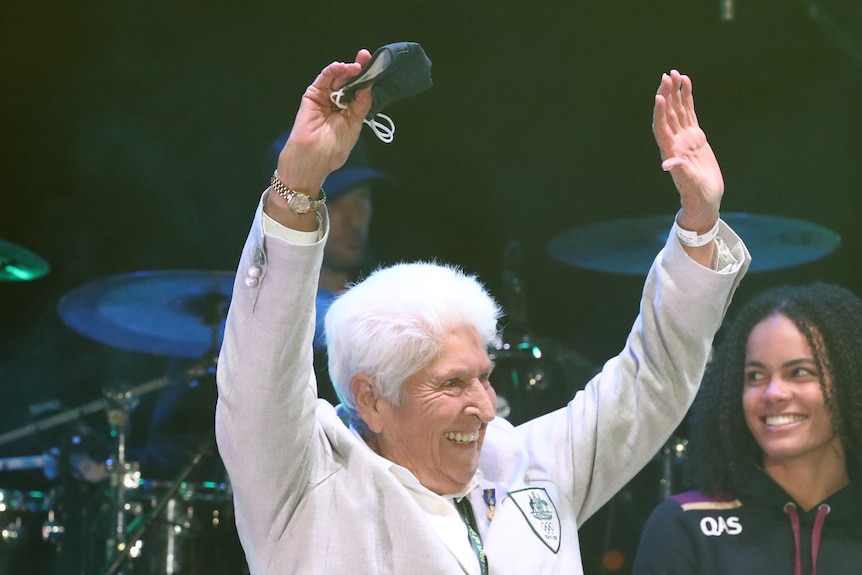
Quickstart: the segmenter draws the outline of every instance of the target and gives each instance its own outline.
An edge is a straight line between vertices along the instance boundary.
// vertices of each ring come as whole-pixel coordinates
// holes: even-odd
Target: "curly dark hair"
[[[740,309],[733,322],[720,335],[720,341],[710,362],[691,412],[689,446],[695,487],[710,494],[736,494],[746,471],[762,465],[763,453],[747,427],[742,405],[746,346],[750,332],[761,321],[777,313],[791,320],[807,340],[814,353],[823,388],[826,407],[832,415],[834,430],[840,438],[845,454],[845,461],[851,481],[860,476],[862,457],[862,300],[847,289],[827,283],[817,282],[803,285],[787,285],[769,289],[756,296]],[[831,392],[826,389],[823,375],[829,373],[833,384]]]

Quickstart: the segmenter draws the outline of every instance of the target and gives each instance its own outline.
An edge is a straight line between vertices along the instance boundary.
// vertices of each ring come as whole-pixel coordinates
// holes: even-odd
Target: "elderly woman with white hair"
[[[319,184],[346,159],[372,103],[372,90],[365,87],[345,109],[334,108],[328,97],[370,61],[371,53],[362,49],[353,63],[330,63],[306,91],[272,183],[262,198],[239,264],[218,371],[217,439],[233,487],[237,529],[253,574],[399,574],[582,573],[577,528],[648,462],[683,418],[701,379],[713,338],[750,259],[742,241],[718,218],[723,184],[718,164],[695,117],[690,80],[676,71],[663,75],[655,101],[654,130],[665,168],[672,173],[683,207],[646,280],[640,312],[623,350],[563,408],[516,427],[495,416],[493,364],[488,354],[501,310],[477,279],[453,267],[431,263],[403,264],[379,270],[338,297],[325,317],[331,372],[342,405],[335,407],[318,399],[312,363],[315,289],[328,227]]]

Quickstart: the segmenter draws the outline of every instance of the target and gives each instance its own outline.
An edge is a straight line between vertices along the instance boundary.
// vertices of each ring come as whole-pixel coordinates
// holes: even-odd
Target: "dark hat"
[[[370,181],[390,179],[389,175],[373,168],[370,159],[367,149],[360,134],[360,137],[343,166],[330,174],[322,184],[328,200],[333,200],[359,185]],[[289,135],[289,131],[278,137],[271,145],[267,154],[268,163],[271,167],[277,164],[278,156]]]

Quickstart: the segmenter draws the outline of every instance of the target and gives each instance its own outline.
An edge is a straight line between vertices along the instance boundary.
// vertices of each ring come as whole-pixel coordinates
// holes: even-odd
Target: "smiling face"
[[[476,330],[471,327],[459,327],[450,333],[437,357],[428,365],[408,378],[403,385],[406,399],[401,406],[394,406],[382,399],[378,403],[379,419],[375,425],[378,452],[384,457],[410,470],[425,487],[439,494],[456,493],[467,485],[476,471],[487,425],[495,417],[496,395],[488,380],[493,366]]]
[[[746,349],[743,407],[747,424],[764,454],[764,466],[768,474],[771,467],[801,464],[813,469],[821,469],[823,465],[844,465],[842,445],[832,426],[832,417],[825,404],[820,374],[810,345],[804,336],[789,318],[775,313],[757,324],[750,333]],[[826,388],[831,388],[830,374],[825,374]]]

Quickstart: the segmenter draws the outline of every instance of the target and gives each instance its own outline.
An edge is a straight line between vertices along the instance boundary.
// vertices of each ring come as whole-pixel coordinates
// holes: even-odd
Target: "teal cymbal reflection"
[[[646,275],[657,253],[663,248],[673,223],[673,215],[663,215],[616,219],[587,225],[563,232],[550,241],[547,247],[549,254],[562,263],[586,269],[621,274]],[[748,272],[763,272],[800,265],[825,257],[839,247],[841,236],[829,229],[807,221],[776,216],[745,213],[722,213],[721,217],[743,240],[751,253],[752,262]]]

